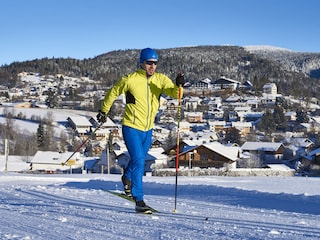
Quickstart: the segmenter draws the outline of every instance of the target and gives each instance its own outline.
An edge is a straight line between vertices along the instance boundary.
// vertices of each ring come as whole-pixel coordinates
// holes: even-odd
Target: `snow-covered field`
[[[178,177],[177,213],[173,213],[175,181],[175,177],[145,177],[145,202],[162,212],[158,214],[148,215],[135,214],[134,209],[134,204],[118,197],[112,195],[104,190],[121,190],[120,175],[32,175],[0,172],[0,239],[35,239],[39,240],[64,239],[90,239],[94,240],[105,239],[199,239],[320,239],[320,178],[282,177]]]

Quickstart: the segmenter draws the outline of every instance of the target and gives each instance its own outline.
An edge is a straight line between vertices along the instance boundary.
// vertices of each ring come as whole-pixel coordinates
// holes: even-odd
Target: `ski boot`
[[[151,214],[152,214],[153,211],[152,208],[145,204],[145,202],[143,200],[139,201],[136,200],[136,204],[135,209],[136,213]]]
[[[131,186],[131,181],[125,178],[125,175],[122,175],[122,181],[124,189],[125,194],[129,197],[132,197]]]

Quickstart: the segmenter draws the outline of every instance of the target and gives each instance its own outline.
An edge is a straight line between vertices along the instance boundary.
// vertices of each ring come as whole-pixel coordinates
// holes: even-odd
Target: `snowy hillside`
[[[145,201],[162,213],[151,215],[139,215],[134,212],[134,205],[130,202],[112,195],[104,190],[121,190],[120,175],[24,175],[9,173],[0,173],[0,239],[35,239],[39,240],[74,239],[90,239],[94,240],[105,239],[218,239],[320,239],[319,207],[320,199],[320,178],[278,177],[250,177],[246,178],[216,177],[179,177],[178,184],[177,213],[173,213],[175,177],[145,177]]]
[[[61,132],[66,132],[65,125],[68,117],[86,116],[89,120],[90,117],[95,117],[97,113],[96,112],[82,111],[78,110],[62,109],[53,109],[31,108],[9,108],[9,110],[13,112],[13,115],[20,113],[24,115],[26,120],[13,119],[13,125],[21,131],[27,131],[31,133],[36,133],[40,123],[35,122],[27,121],[33,118],[42,118],[40,119],[47,118],[48,114],[52,115],[54,123],[54,128],[56,136],[59,136]],[[2,115],[6,109],[6,107],[0,107],[0,115]],[[6,118],[1,116],[0,119],[0,123],[6,123]]]
[[[270,46],[245,46],[244,48],[251,53],[257,54],[261,57],[275,61],[279,63],[286,69],[289,71],[300,72],[304,73],[307,76],[318,78],[320,77],[319,73],[320,65],[320,53],[307,53],[297,52],[287,49],[278,47]]]
[[[293,51],[288,49],[274,46],[258,45],[256,46],[244,46],[245,49],[250,52],[263,52],[261,51],[270,52],[285,51],[289,52],[293,52]]]

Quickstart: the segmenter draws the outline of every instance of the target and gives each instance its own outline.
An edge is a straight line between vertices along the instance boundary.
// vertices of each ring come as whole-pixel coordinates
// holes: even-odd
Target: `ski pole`
[[[66,161],[61,164],[64,165],[77,153],[75,152],[77,152],[81,149],[88,140],[95,134],[97,130],[101,128],[101,127],[104,123],[105,122],[101,122],[91,134],[84,140],[83,141],[74,152],[70,155]]]
[[[177,134],[176,151],[176,158],[175,165],[176,169],[175,176],[175,201],[174,208],[173,212],[177,212],[176,208],[177,204],[177,193],[178,177],[179,161],[180,143],[180,127],[181,109],[181,91],[182,87],[183,86],[179,85],[178,96],[178,101],[177,118]]]

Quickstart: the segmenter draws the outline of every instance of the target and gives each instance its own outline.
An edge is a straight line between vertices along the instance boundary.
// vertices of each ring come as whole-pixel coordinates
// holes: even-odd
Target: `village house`
[[[41,171],[49,173],[62,172],[71,171],[69,170],[76,169],[82,169],[84,163],[82,157],[81,157],[79,152],[74,153],[72,152],[62,152],[64,153],[49,151],[37,151],[36,153],[30,162],[30,170],[33,171]],[[71,158],[69,157],[72,156]]]
[[[224,112],[222,109],[212,109],[214,110],[204,111],[203,114],[203,118],[206,120],[223,120]]]
[[[277,95],[277,87],[275,83],[268,83],[264,85],[263,88],[263,93],[273,95]]]
[[[169,99],[166,104],[166,111],[169,113],[176,113],[176,111],[178,108],[178,101],[175,99]]]
[[[253,122],[257,121],[263,117],[264,112],[253,112],[252,111],[244,113],[242,117],[243,117],[243,121],[248,122]]]
[[[318,148],[314,150],[309,152],[307,155],[301,157],[300,160],[302,168],[301,170],[306,171],[311,175],[315,173],[318,177],[320,173],[320,148]]]
[[[83,116],[73,116],[67,118],[68,125],[72,128],[74,132],[76,132],[78,136],[83,138],[84,137],[89,133],[91,132],[93,126],[87,118]]]
[[[261,98],[261,104],[263,105],[270,106],[275,105],[277,98],[277,96],[276,95],[268,94],[264,94]]]
[[[203,121],[203,112],[186,112],[185,111],[184,116],[187,122],[194,123],[199,123]]]
[[[249,141],[244,143],[241,147],[242,151],[244,152],[248,152],[252,154],[259,155],[265,163],[281,163],[284,154],[285,148],[283,144],[282,143],[268,142],[249,142]]]
[[[217,80],[213,82],[213,86],[216,88],[224,89],[235,90],[239,87],[241,83],[238,81],[222,76]]]
[[[251,122],[231,122],[231,127],[233,127],[239,130],[241,135],[242,136],[246,136],[251,132],[252,124]]]
[[[209,90],[213,88],[211,87],[213,87],[210,79],[208,78],[201,80],[197,82],[194,85],[193,83],[193,88],[197,89],[198,90]]]
[[[212,111],[216,109],[220,109],[222,106],[222,101],[221,97],[208,97],[210,98],[206,98],[202,100],[202,104],[206,104],[208,106],[208,110],[211,111]]]
[[[216,132],[211,130],[203,129],[199,131],[185,132],[182,137],[185,140],[200,140],[203,142],[201,143],[206,143],[216,141],[218,140],[218,137]]]
[[[171,132],[170,130],[159,126],[155,126],[153,130],[153,135],[152,137],[157,140],[162,141],[166,140],[167,137],[171,134],[172,134],[172,130]]]
[[[201,102],[201,99],[198,97],[185,97],[183,101],[184,101],[185,105],[184,103],[185,107],[186,111],[192,112],[190,111],[196,111]]]
[[[296,112],[290,111],[288,112],[286,112],[285,115],[286,120],[290,122],[291,121],[296,121],[296,120],[297,115]]]
[[[124,142],[125,141],[115,141],[117,142],[113,142],[112,145],[112,149],[115,151],[126,151],[127,149],[126,150],[126,146]]]
[[[252,109],[257,109],[259,105],[260,101],[260,99],[259,98],[255,96],[256,97],[245,97],[243,100],[246,104],[248,106]]]
[[[191,123],[187,121],[183,120],[181,121],[180,122],[180,127],[179,131],[182,132],[187,132],[191,131]],[[173,130],[177,130],[176,128]]]
[[[210,129],[216,132],[224,131],[226,127],[227,124],[226,121],[209,121]]]
[[[224,100],[225,104],[230,105],[232,105],[234,107],[240,106],[244,106],[247,104],[243,103],[242,102],[242,98],[239,96],[235,94],[229,96]]]
[[[312,148],[314,146],[314,142],[308,138],[302,137],[293,137],[289,139],[288,142],[289,143],[297,147],[301,148],[305,150],[305,152],[309,152]]]
[[[263,96],[261,98],[261,103],[264,105],[274,105],[276,103],[277,99],[277,98],[281,95],[277,94],[277,87],[275,83],[268,83],[263,86]]]
[[[179,155],[179,165],[191,168],[195,167],[206,168],[213,167],[218,168],[225,167],[232,168],[236,168],[236,162],[240,157],[240,153],[241,149],[238,147],[230,146],[226,146],[221,144],[217,142],[211,142],[188,148],[189,147],[185,147]]]

